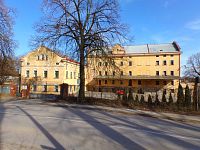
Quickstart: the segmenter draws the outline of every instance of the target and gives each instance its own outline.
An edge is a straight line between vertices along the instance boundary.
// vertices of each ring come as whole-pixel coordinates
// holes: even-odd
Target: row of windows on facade
[[[29,61],[28,63],[27,61],[27,65],[30,65]],[[59,65],[58,61],[56,64],[57,65]]]
[[[128,86],[132,86],[132,80],[129,80],[128,85]],[[160,81],[155,81],[155,85],[160,85]],[[142,81],[140,80],[138,80],[138,85],[142,85]],[[108,84],[108,80],[104,80],[104,84]],[[167,85],[167,81],[163,81],[163,85]],[[101,85],[102,84],[102,80],[99,80],[99,85]],[[116,81],[114,80],[111,81],[113,85],[114,85]],[[174,81],[171,81],[171,85],[174,85]],[[124,81],[119,81],[122,86],[123,82]]]
[[[37,55],[37,60],[48,60],[48,55],[42,54],[41,55]]]
[[[163,76],[167,76],[167,71],[163,71]],[[174,71],[170,71],[170,75],[173,76],[174,76]],[[107,71],[106,70],[104,75],[106,76],[109,75]],[[156,71],[156,75],[159,76],[160,75],[159,71]],[[131,72],[130,70],[128,75],[131,76],[132,76],[132,70]],[[102,72],[100,70],[99,72],[99,76],[102,76]],[[121,70],[120,75],[123,76],[124,74],[123,70],[122,72]],[[112,75],[115,76],[116,74],[116,73],[114,70]]]
[[[75,85],[73,86],[74,85],[69,85],[69,92],[72,92],[72,88],[75,92],[76,90],[76,86]],[[43,92],[47,92],[48,90],[48,85],[43,85]],[[58,87],[58,85],[54,85],[54,92],[59,92]],[[33,91],[36,92],[37,90],[37,85],[33,85]]]
[[[66,71],[66,79],[74,79],[72,78],[76,79],[76,72],[70,72],[70,78],[69,75],[68,71]],[[48,78],[48,71],[44,71],[43,73],[43,77],[46,78]],[[54,76],[54,77],[58,79],[59,77],[59,71],[55,71]],[[26,70],[26,77],[28,77],[29,79],[30,75],[30,71],[28,70]],[[38,70],[34,70],[34,77],[37,77],[38,76],[37,71]]]
[[[102,66],[103,65],[107,67],[109,63],[107,62],[104,63],[100,62],[99,61],[98,66]],[[174,60],[170,60],[170,65],[174,65]],[[167,65],[167,61],[165,60],[163,60],[163,65]],[[120,66],[123,66],[124,64],[124,63],[122,60],[120,63]],[[132,61],[129,61],[129,66],[132,66],[133,62],[132,64]],[[156,61],[156,65],[160,65],[159,61]],[[113,62],[112,64],[114,65],[116,63]]]

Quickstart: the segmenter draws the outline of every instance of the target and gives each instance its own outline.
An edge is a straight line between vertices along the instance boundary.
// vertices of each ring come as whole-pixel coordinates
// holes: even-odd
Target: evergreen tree
[[[184,100],[184,96],[183,89],[180,83],[179,83],[177,97],[177,105],[179,110],[181,107],[183,107]]]
[[[141,105],[145,104],[144,95],[141,95],[140,104],[143,104]]]
[[[195,82],[193,93],[193,106],[194,110],[197,110],[197,83]]]
[[[135,100],[135,104],[138,105],[139,103],[139,99],[138,95],[136,95]]]
[[[122,98],[124,102],[127,102],[127,92],[126,94],[125,90]]]
[[[152,100],[152,98],[150,94],[148,96],[148,107],[151,108],[153,103]]]
[[[163,91],[162,98],[162,108],[165,108],[167,102],[166,99],[166,93],[167,92]]]
[[[188,85],[186,85],[185,92],[185,101],[184,106],[188,108],[192,107],[191,106],[191,95],[190,90]]]
[[[130,88],[128,96],[128,100],[129,102],[133,102],[134,100],[132,90]]]
[[[173,103],[173,98],[171,93],[170,91],[169,99],[168,103],[170,107]]]
[[[160,105],[160,101],[159,101],[157,92],[156,91],[155,102],[155,106],[159,106]]]

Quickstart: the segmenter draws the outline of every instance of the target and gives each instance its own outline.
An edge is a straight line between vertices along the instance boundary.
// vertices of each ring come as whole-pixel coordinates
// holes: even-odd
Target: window
[[[99,62],[98,65],[101,66],[102,64],[103,63]]]
[[[105,62],[105,66],[107,67],[108,66],[108,62]]]
[[[37,85],[33,85],[33,90],[34,92],[37,91]]]
[[[166,57],[166,55],[163,55],[163,57]]]
[[[39,54],[37,57],[37,60],[41,59],[40,58]]]
[[[108,74],[106,70],[105,73],[106,77]]]
[[[102,75],[100,70],[99,72],[99,76],[101,76]]]
[[[42,60],[46,59],[45,58],[44,54],[42,54]]]
[[[115,71],[113,71],[113,76],[115,76]]]
[[[74,72],[74,79],[76,79],[76,72]]]
[[[46,60],[48,60],[48,55],[46,55]]]
[[[55,78],[58,79],[59,77],[59,71],[55,71]]]
[[[34,77],[37,77],[37,70],[34,70]]]
[[[156,75],[159,76],[159,71],[156,71]]]
[[[107,84],[107,80],[105,80],[105,84]]]
[[[99,85],[101,85],[101,80],[99,80]]]
[[[159,61],[156,61],[156,65],[158,66],[159,65]]]
[[[129,61],[129,66],[132,66],[132,61]]]
[[[46,92],[47,92],[47,85],[43,85],[43,91]]]
[[[171,85],[174,85],[174,81],[171,81]]]
[[[27,61],[27,65],[30,65],[29,61],[28,63]]]
[[[171,71],[171,76],[174,76],[174,71]]]
[[[171,93],[174,93],[176,91],[173,89],[171,89]]]
[[[156,57],[159,57],[159,55],[156,55]]]
[[[48,74],[48,72],[46,71],[44,71],[44,78],[47,78]]]
[[[66,71],[66,79],[68,79],[68,71]]]
[[[166,76],[166,71],[163,71],[163,75]]]
[[[171,60],[170,63],[172,65],[174,65],[174,60]]]
[[[30,75],[30,71],[28,70],[26,70],[26,77],[29,77]]]
[[[159,85],[159,81],[156,81],[156,85]]]
[[[167,85],[167,82],[165,81],[162,82],[164,83],[162,84]]]
[[[129,76],[132,76],[132,71],[129,71]]]
[[[76,86],[74,84],[74,91],[76,91]]]
[[[121,66],[123,66],[123,62],[121,62]]]
[[[54,87],[54,91],[57,92],[58,92],[58,85],[55,85]]]
[[[74,78],[73,77],[72,72],[70,72],[70,79]]]
[[[120,82],[121,86],[123,83],[122,79]]]
[[[167,63],[165,59],[163,62],[163,65],[167,65]]]
[[[141,85],[142,84],[140,79],[139,81],[138,79],[138,85]]]
[[[57,65],[59,65],[58,61],[56,64]]]
[[[132,80],[129,80],[129,84],[127,85],[132,86]]]
[[[172,57],[175,55],[170,55]]]
[[[121,76],[123,76],[123,71],[121,71]]]
[[[112,84],[115,84],[115,80],[112,80]]]

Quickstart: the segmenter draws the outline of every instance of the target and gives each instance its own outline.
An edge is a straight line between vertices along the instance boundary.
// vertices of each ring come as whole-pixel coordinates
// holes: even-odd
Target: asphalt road
[[[170,149],[177,150],[189,149],[196,150],[200,149],[200,124],[187,124],[164,119],[160,119],[142,116],[135,114],[130,115],[96,110],[89,110],[77,108],[52,106],[31,102],[10,102],[8,103],[0,104],[0,150],[36,150],[38,149],[51,150],[115,150],[124,149],[141,150],[145,149],[160,150]]]

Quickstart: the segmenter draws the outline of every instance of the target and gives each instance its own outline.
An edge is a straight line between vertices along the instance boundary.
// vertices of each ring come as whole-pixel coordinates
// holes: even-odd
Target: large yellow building
[[[79,63],[70,59],[65,56],[62,56],[58,54],[46,47],[42,46],[39,47],[39,48],[29,53],[23,57],[21,59],[21,81],[22,89],[25,88],[30,85],[30,92],[33,93],[55,94],[59,94],[60,92],[60,88],[59,84],[66,83],[70,86],[68,86],[68,90],[69,94],[76,94],[79,88]]]
[[[133,91],[139,93],[150,92],[154,92],[166,90],[173,92],[177,91],[180,75],[180,57],[181,53],[180,48],[176,42],[166,44],[150,44],[134,46],[121,46],[118,44],[111,48],[108,53],[106,57],[102,56],[102,57],[91,55],[88,59],[88,80],[87,89],[92,91],[96,91],[115,92],[118,90],[126,90],[133,89]]]

